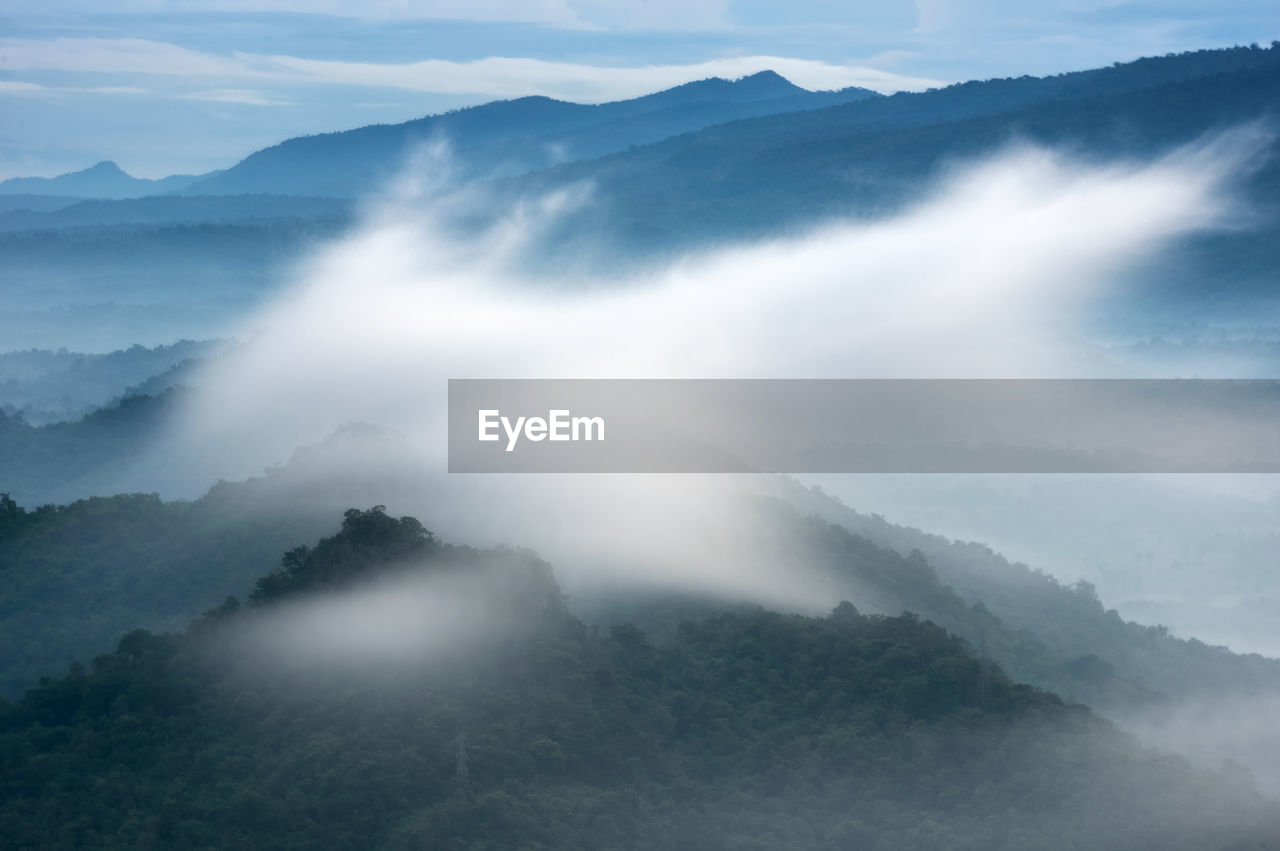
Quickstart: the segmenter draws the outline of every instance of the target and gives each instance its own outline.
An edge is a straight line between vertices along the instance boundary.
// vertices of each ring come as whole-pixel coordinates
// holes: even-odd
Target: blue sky
[[[969,79],[1077,70],[1146,55],[1280,39],[1280,5],[1273,0],[1118,2],[1114,0],[940,0],[844,2],[833,0],[641,0],[626,3],[607,0],[172,0],[48,0],[41,4],[0,0],[0,176],[53,175],[111,158],[137,176],[196,173],[227,166],[255,149],[294,135],[407,119],[494,99],[535,93],[588,103],[629,97],[707,76],[736,77],[769,67],[812,90],[859,84],[882,91],[913,90]]]

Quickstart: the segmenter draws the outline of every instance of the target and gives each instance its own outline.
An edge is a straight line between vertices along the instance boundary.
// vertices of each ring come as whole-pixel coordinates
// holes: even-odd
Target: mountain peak
[[[806,91],[773,70],[767,69],[737,79],[732,82],[735,89],[741,91],[748,91],[754,96],[763,98],[768,97],[783,97],[801,93]]]
[[[660,102],[674,103],[707,100],[716,100],[739,103],[779,99],[808,93],[772,70],[764,70],[735,79],[715,77],[690,82],[627,102],[636,104]]]
[[[106,199],[135,198],[153,194],[159,191],[162,182],[132,177],[111,160],[102,160],[89,167],[50,178],[30,177],[18,177],[0,182],[0,195],[23,194]],[[173,188],[169,182],[165,182],[165,188]]]
[[[777,72],[770,69],[766,69],[754,73],[737,78],[734,82],[741,84],[743,83],[764,84],[779,84],[790,87],[795,86],[791,82]]]
[[[105,175],[108,174],[122,174],[126,175],[128,174],[113,161],[109,160],[99,161],[99,162],[88,168],[84,169],[78,173],[85,174]]]

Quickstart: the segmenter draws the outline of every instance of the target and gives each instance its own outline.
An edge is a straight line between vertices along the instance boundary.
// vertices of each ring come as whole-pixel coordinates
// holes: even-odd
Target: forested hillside
[[[163,502],[152,494],[92,498],[61,507],[48,506],[27,512],[6,496],[0,496],[0,691],[14,697],[44,674],[112,646],[122,632],[141,624],[153,629],[178,629],[209,603],[241,590],[275,563],[281,550],[321,532],[320,520],[304,512],[292,512],[261,504],[248,489],[216,488],[198,503]]]
[[[1280,596],[1280,480],[1239,459],[1220,474],[1158,473],[1142,460],[1199,470],[1213,452],[1274,438],[1236,395],[1270,388],[1280,363],[1280,54],[1275,25],[1253,0],[1211,11],[1105,2],[1006,14],[954,4],[710,3],[673,12],[656,3],[443,4],[348,0],[315,9],[236,3],[16,10],[0,36],[0,100],[13,116],[0,139],[3,174],[67,174],[0,181],[0,850],[642,851],[1280,851]],[[655,442],[693,459],[771,438],[806,457],[723,475],[667,472]],[[938,426],[974,461],[1043,460],[1042,473],[893,474],[893,460],[938,449]],[[652,386],[667,379],[780,382],[772,399],[689,411]],[[463,473],[479,409],[479,445],[521,469],[629,456],[628,473]],[[868,460],[878,426],[902,437],[875,473],[823,473],[825,445]],[[1162,419],[1128,399],[1069,395],[1115,378],[1141,381]],[[860,407],[812,404],[851,377],[885,385]],[[567,384],[612,380],[629,405],[594,402]],[[981,400],[969,380],[1014,380],[1026,397]],[[930,384],[946,405],[897,397],[897,379]],[[1114,459],[1143,474],[1057,473]],[[1104,60],[1215,45],[1059,74]],[[483,393],[474,408],[455,392],[460,377]],[[1014,69],[1047,74],[945,83]]]
[[[5,491],[25,504],[72,500],[75,495],[118,492],[133,472],[137,456],[160,435],[165,424],[180,404],[185,387],[170,387],[155,395],[130,395],[75,420],[35,426],[30,424],[19,414],[9,414],[0,409],[0,470],[4,471]]]
[[[972,609],[996,617],[1011,633],[1030,636],[1062,666],[1055,672],[1021,668],[1013,656],[1001,656],[1020,678],[1051,685],[1054,689],[1097,706],[1115,706],[1116,699],[1171,697],[1178,699],[1225,692],[1280,692],[1280,661],[1253,654],[1239,654],[1193,639],[1177,639],[1165,627],[1128,622],[1098,599],[1096,591],[1089,583],[1064,584],[1045,572],[1010,561],[981,543],[957,541],[890,523],[880,516],[860,513],[815,492],[788,485],[787,496],[801,511],[812,512],[856,536],[862,536],[902,555],[916,554],[930,565],[940,582]],[[1107,695],[1106,685],[1137,685],[1138,693]]]
[[[683,623],[670,643],[656,644],[633,626],[592,631],[565,610],[547,565],[520,551],[486,552],[444,546],[409,517],[396,520],[376,509],[347,512],[341,531],[312,548],[294,549],[243,606],[230,599],[178,636],[132,631],[109,653],[0,707],[0,822],[8,847],[329,848],[491,847],[572,848],[1187,848],[1268,847],[1279,835],[1274,813],[1241,776],[1196,773],[1180,760],[1145,751],[1087,711],[1011,681],[942,629],[913,617],[868,617],[845,603],[820,620],[751,610]],[[501,620],[501,637],[449,654],[382,664],[379,674],[311,657],[304,663],[254,643],[255,629],[324,594],[356,593],[380,576],[406,578],[470,577]]]
[[[387,481],[386,435],[350,433],[301,454],[289,464],[242,483],[223,483],[193,502],[166,502],[154,497],[120,496],[32,510],[8,502],[8,530],[0,534],[4,613],[0,620],[0,645],[9,675],[3,689],[14,695],[41,674],[110,646],[115,637],[133,626],[173,628],[262,573],[292,540],[317,535],[343,502],[384,497],[405,504],[424,504],[421,480]],[[1280,662],[1174,637],[1163,628],[1127,622],[1103,605],[1088,586],[1068,587],[977,545],[956,543],[857,514],[822,496],[782,480],[775,497],[734,506],[748,520],[744,539],[778,574],[817,577],[864,611],[887,614],[911,611],[980,646],[1017,679],[1109,711],[1125,711],[1222,692],[1280,694]],[[601,624],[633,620],[664,635],[683,618],[718,611],[724,602],[685,591],[654,600],[628,594],[584,594],[574,605],[579,615]],[[328,466],[365,438],[381,449],[354,463],[368,474],[335,477]]]
[[[78,419],[129,395],[156,395],[176,384],[200,361],[221,352],[226,347],[221,342],[180,340],[171,344],[149,348],[138,345],[103,354],[32,349],[0,353],[0,410],[33,426]]]

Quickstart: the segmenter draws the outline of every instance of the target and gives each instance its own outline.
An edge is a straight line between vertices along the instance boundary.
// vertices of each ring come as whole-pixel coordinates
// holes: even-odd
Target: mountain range
[[[759,165],[782,161],[803,161],[825,175],[823,163],[785,153],[830,153],[864,137],[905,132],[935,126],[949,139],[926,140],[926,153],[936,158],[938,142],[949,141],[942,153],[954,155],[990,145],[990,139],[972,138],[958,122],[997,115],[1004,131],[1044,121],[1028,108],[1043,105],[1065,116],[1063,130],[1078,131],[1074,119],[1130,104],[1109,99],[1139,91],[1155,110],[1185,112],[1184,125],[1201,125],[1228,120],[1233,112],[1253,111],[1271,90],[1265,69],[1275,67],[1280,51],[1252,46],[1149,58],[1105,68],[1048,76],[973,81],[919,93],[900,93],[887,97],[859,87],[829,92],[808,92],[769,70],[733,81],[713,77],[634,99],[595,105],[571,103],[538,96],[499,101],[392,125],[378,125],[291,139],[255,152],[227,169],[202,175],[177,175],[159,180],[131,178],[110,161],[54,178],[12,178],[0,183],[0,194],[115,199],[160,195],[288,195],[352,199],[378,190],[420,149],[438,141],[449,149],[446,158],[420,161],[421,170],[441,172],[417,177],[449,183],[496,179],[619,154],[607,167],[647,170],[656,157],[669,161],[677,150],[693,161],[725,156]],[[1177,126],[1149,126],[1155,112],[1132,124],[1129,145],[1158,144]],[[1202,92],[1183,95],[1184,86],[1199,80],[1215,80],[1211,88],[1227,96],[1206,100]],[[1094,135],[1122,129],[1128,116],[1108,115]],[[907,147],[921,149],[920,139]]]
[[[121,169],[114,161],[102,161],[85,169],[51,178],[33,177],[15,177],[0,182],[0,196],[25,195],[79,198],[124,199],[186,190],[195,182],[206,176],[176,175],[156,180],[133,177]]]
[[[595,157],[730,120],[823,107],[879,97],[875,91],[854,87],[828,92],[809,92],[766,70],[734,81],[714,77],[633,99],[596,105],[572,103],[534,96],[489,103],[393,125],[375,125],[344,131],[290,139],[253,153],[229,169],[197,176],[178,175],[158,180],[132,178],[111,162],[101,162],[88,169],[54,178],[13,178],[0,183],[0,194],[75,196],[86,199],[122,199],[165,194],[200,195],[286,195],[351,198],[374,192],[394,176],[417,148],[439,142],[449,147],[448,161],[427,164],[449,170],[441,179],[452,182],[517,174],[569,161]]]
[[[1131,275],[1132,309],[1111,311],[1118,317],[1182,320],[1260,314],[1276,301],[1272,270],[1280,265],[1279,160],[1269,117],[1280,112],[1280,48],[1252,46],[1165,56],[1063,75],[974,81],[919,93],[879,96],[867,91],[807,92],[766,71],[738,81],[706,80],[629,101],[592,106],[534,97],[502,101],[408,122],[290,139],[173,191],[141,198],[84,200],[32,193],[32,184],[4,184],[14,195],[0,195],[0,260],[18,296],[0,311],[0,331],[21,347],[83,346],[71,334],[104,349],[223,334],[226,320],[269,289],[308,247],[341,231],[361,215],[363,197],[376,196],[396,173],[406,175],[424,205],[463,185],[470,188],[462,205],[454,193],[432,210],[463,239],[531,199],[590,186],[590,204],[562,213],[528,258],[528,267],[555,277],[595,275],[714,244],[803,231],[834,218],[874,219],[921,198],[950,166],[999,153],[1014,142],[1030,142],[1103,160],[1144,160],[1227,129],[1251,125],[1260,142],[1253,171],[1237,190],[1252,211],[1248,226],[1184,238]],[[116,322],[132,321],[135,334],[109,336]],[[100,313],[108,302],[114,318],[100,322]]]

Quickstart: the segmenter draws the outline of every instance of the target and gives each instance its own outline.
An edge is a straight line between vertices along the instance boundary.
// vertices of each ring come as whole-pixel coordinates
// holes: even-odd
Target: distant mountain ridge
[[[924,92],[877,96],[864,92],[807,93],[767,72],[737,81],[701,81],[628,101],[589,107],[538,97],[502,101],[392,126],[384,125],[287,140],[177,193],[136,200],[76,201],[55,196],[0,194],[0,264],[23,297],[0,311],[0,334],[13,348],[93,345],[100,349],[217,335],[209,308],[189,309],[193,297],[230,311],[272,284],[278,271],[311,246],[343,231],[358,210],[357,198],[384,187],[418,141],[449,140],[453,156],[415,160],[407,172],[426,183],[476,184],[475,202],[459,215],[457,239],[467,239],[519,204],[578,186],[592,187],[590,203],[562,215],[541,237],[527,269],[560,279],[587,279],[714,245],[801,232],[827,220],[883,218],[922,197],[947,165],[991,157],[1015,139],[1104,160],[1142,161],[1225,128],[1280,117],[1280,48],[1279,44],[1190,52],[1048,77],[973,81]],[[1239,193],[1258,213],[1250,228],[1188,236],[1136,273],[1124,297],[1146,300],[1116,312],[1143,322],[1228,319],[1244,304],[1250,315],[1265,315],[1278,294],[1273,270],[1280,267],[1280,145],[1271,144]],[[112,302],[115,327],[101,319],[105,302]],[[85,322],[69,332],[72,305]]]
[[[51,212],[59,210],[80,202],[86,199],[75,196],[67,196],[32,194],[8,194],[0,193],[0,216],[15,211],[25,214]]]
[[[735,80],[713,78],[692,82],[641,97],[602,104],[578,104],[540,96],[502,100],[391,125],[371,125],[344,131],[292,138],[253,153],[230,169],[199,175],[175,175],[157,180],[134,178],[110,160],[58,177],[17,177],[0,182],[0,196],[29,196],[30,202],[22,208],[5,204],[5,209],[51,209],[40,197],[69,197],[92,200],[125,200],[160,195],[287,195],[352,198],[377,190],[403,163],[407,154],[418,144],[444,139],[455,147],[453,166],[466,178],[511,175],[585,157],[599,156],[728,120],[821,107],[881,96],[874,91],[853,87],[831,92],[812,92],[795,85],[773,71],[764,71]]]
[[[542,247],[554,269],[562,257],[598,257],[603,265],[627,256],[677,256],[690,247],[772,237],[834,219],[877,219],[920,199],[949,166],[995,155],[1015,140],[1080,153],[1096,160],[1148,160],[1217,132],[1280,116],[1280,44],[1268,48],[1246,47],[1157,58],[1054,77],[985,81],[781,116],[765,116],[721,124],[627,151],[502,180],[495,185],[495,208],[506,209],[514,198],[537,197],[580,183],[593,186],[593,205],[564,218]],[[1239,194],[1263,212],[1249,229],[1190,237],[1170,249],[1166,263],[1149,276],[1204,304],[1225,302],[1224,297],[1275,298],[1274,269],[1280,266],[1280,221],[1273,203],[1280,186],[1280,146],[1272,139]]]
[[[31,209],[0,210],[0,232],[53,229],[215,223],[260,223],[265,221],[325,217],[345,220],[352,215],[352,201],[345,199],[259,194],[240,195],[158,195],[127,199],[68,199],[71,203],[48,210]]]
[[[28,424],[39,425],[78,419],[127,396],[143,394],[158,395],[193,370],[199,360],[216,355],[225,344],[219,341],[199,341],[181,340],[172,344],[147,348],[139,345],[105,354],[91,354],[65,351],[29,350],[0,354],[0,412],[9,416],[18,415]]]
[[[396,173],[416,147],[441,141],[449,147],[449,157],[437,168],[456,182],[526,173],[562,163],[601,156],[726,121],[822,107],[881,97],[876,92],[853,87],[834,92],[811,92],[796,86],[770,70],[732,81],[714,77],[633,99],[596,105],[572,103],[539,96],[498,101],[393,125],[374,125],[340,132],[293,138],[254,153],[226,171],[191,184],[187,191],[202,194],[274,193],[353,198],[376,190]]]
[[[129,199],[170,192],[180,192],[206,175],[175,175],[156,180],[133,177],[121,169],[114,161],[101,161],[88,168],[51,178],[35,177],[15,177],[0,182],[0,195],[26,195],[106,199]]]
[[[321,198],[355,198],[378,190],[400,169],[414,148],[434,141],[450,145],[450,156],[436,168],[458,183],[515,176],[642,148],[660,156],[664,147],[726,143],[751,148],[791,141],[812,143],[813,137],[908,129],[1001,114],[1053,101],[1121,94],[1266,66],[1275,61],[1278,41],[1270,48],[1240,47],[1147,58],[1102,68],[1045,76],[970,81],[920,93],[900,92],[888,97],[857,87],[825,92],[807,91],[770,70],[733,80],[713,77],[627,100],[598,104],[578,104],[537,95],[496,101],[392,125],[382,124],[292,138],[254,152],[226,170],[152,180],[131,177],[110,160],[55,178],[19,177],[0,182],[0,210],[52,211],[61,206],[47,198],[132,199],[158,195],[291,195]],[[64,226],[55,218],[48,226]]]
[[[536,96],[494,102],[394,125],[374,125],[340,132],[293,138],[256,152],[224,172],[196,181],[187,191],[202,194],[274,193],[354,198],[383,187],[418,146],[441,141],[450,147],[443,162],[422,163],[420,170],[436,168],[438,177],[460,182],[515,177],[558,167],[574,169],[606,156],[651,151],[717,141],[754,148],[764,136],[771,145],[787,139],[806,144],[834,135],[908,129],[1001,114],[1064,99],[1117,95],[1268,66],[1280,51],[1249,46],[1148,58],[1107,67],[1047,76],[970,81],[920,93],[901,92],[887,97],[854,87],[836,92],[808,92],[770,70],[732,81],[713,77],[630,100],[594,105],[577,104]]]

